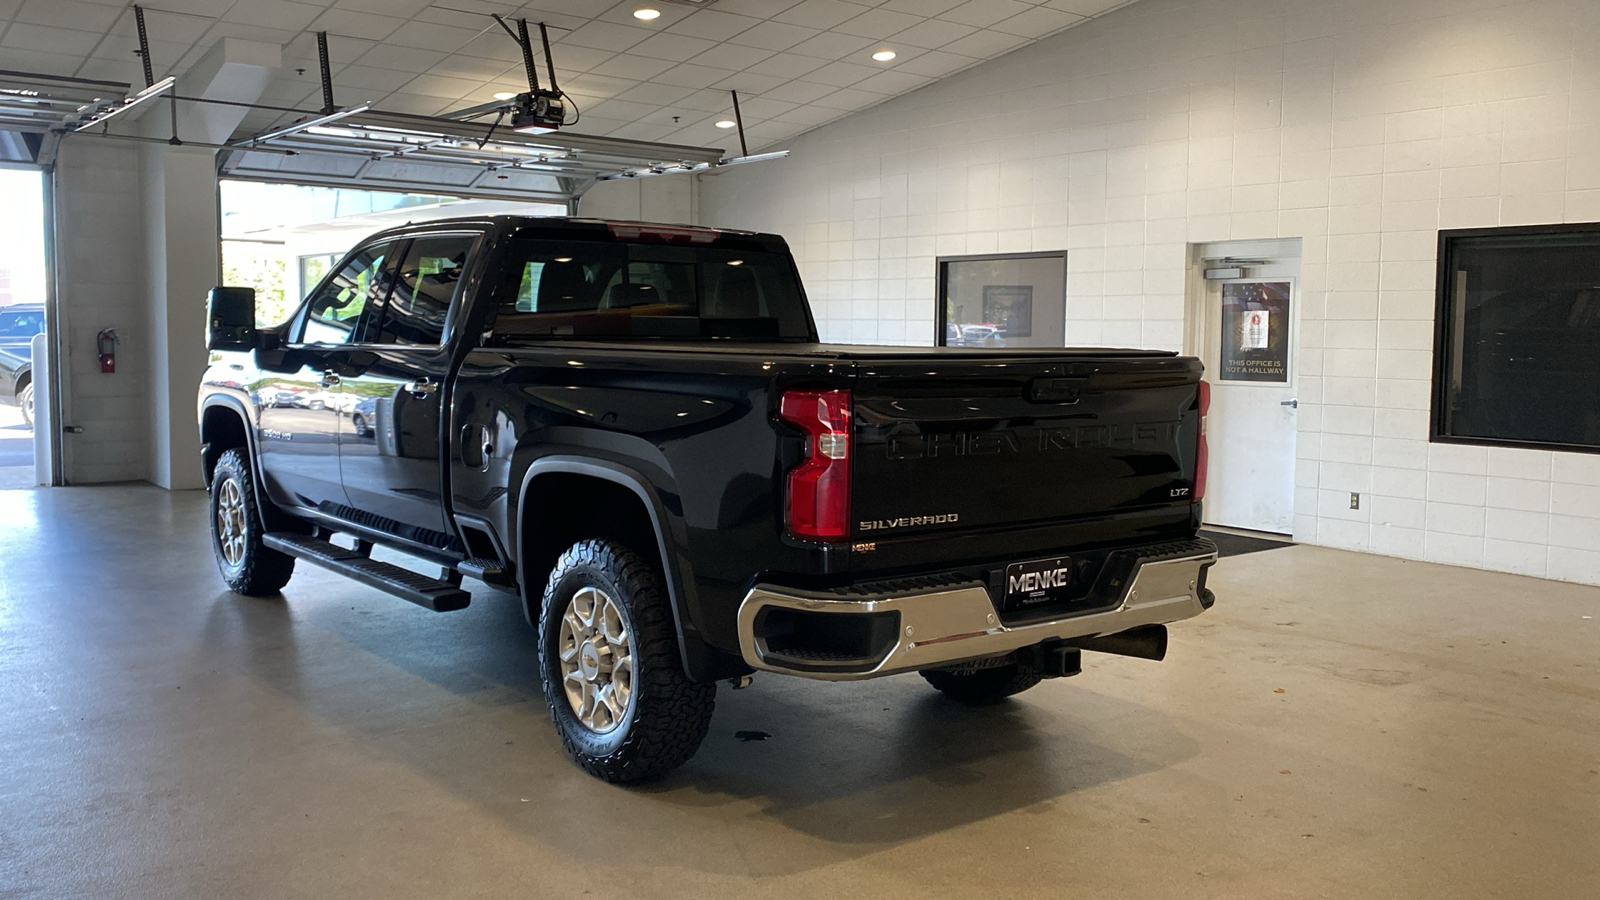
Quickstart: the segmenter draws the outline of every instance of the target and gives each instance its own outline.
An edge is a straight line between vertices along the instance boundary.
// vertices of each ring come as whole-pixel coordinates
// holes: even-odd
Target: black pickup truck
[[[1169,623],[1199,614],[1214,601],[1204,582],[1217,550],[1196,534],[1204,484],[1206,391],[1198,361],[1161,351],[870,347],[821,344],[787,245],[774,235],[631,223],[496,216],[383,231],[349,252],[284,325],[256,328],[251,290],[221,287],[211,294],[209,340],[214,359],[199,393],[199,418],[216,556],[228,586],[246,595],[278,592],[302,558],[440,612],[466,607],[465,576],[517,595],[538,635],[537,667],[560,739],[580,767],[611,782],[650,778],[686,762],[706,735],[719,680],[742,686],[758,670],[837,681],[915,671],[958,701],[989,702],[1078,670],[1083,649],[1161,659]],[[373,558],[376,544],[421,562],[407,569]]]

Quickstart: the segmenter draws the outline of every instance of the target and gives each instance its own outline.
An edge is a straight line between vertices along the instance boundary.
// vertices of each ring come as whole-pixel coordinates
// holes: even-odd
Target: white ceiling
[[[583,111],[576,132],[737,150],[737,137],[713,125],[732,111],[728,91],[738,89],[752,152],[1097,16],[1132,0],[716,0],[699,9],[674,0],[409,0],[152,0],[144,5],[156,79],[185,71],[221,36],[257,40],[284,46],[285,67],[260,102],[306,110],[322,107],[314,32],[328,31],[337,104],[368,102],[385,111],[434,114],[490,101],[494,92],[527,89],[518,47],[487,15],[492,12],[550,25],[559,84]],[[142,84],[133,11],[127,0],[0,0],[0,68]],[[250,134],[294,115],[255,112],[240,130]],[[660,18],[644,23],[631,14],[641,6],[660,10]],[[898,58],[883,64],[870,58],[879,49],[894,49]]]

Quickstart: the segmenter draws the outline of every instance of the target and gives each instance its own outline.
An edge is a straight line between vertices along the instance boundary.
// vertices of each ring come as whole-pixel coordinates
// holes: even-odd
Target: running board
[[[437,612],[448,612],[466,608],[470,602],[470,594],[458,586],[387,563],[371,559],[369,555],[309,536],[290,533],[269,533],[263,536],[263,544],[275,550],[329,569],[367,585]]]

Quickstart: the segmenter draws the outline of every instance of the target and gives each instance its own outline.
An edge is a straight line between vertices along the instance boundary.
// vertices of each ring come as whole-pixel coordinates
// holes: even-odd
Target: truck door
[[[364,523],[422,544],[443,547],[451,542],[446,526],[441,429],[450,356],[445,337],[446,321],[480,232],[423,234],[412,239],[398,268],[394,288],[362,346],[349,354],[349,374],[343,377],[345,411],[340,420],[339,453],[344,490]]]
[[[264,371],[251,390],[259,418],[259,446],[262,474],[269,496],[280,505],[317,509],[334,515],[347,504],[340,473],[337,439],[341,399],[337,366],[389,289],[394,252],[404,242],[383,241],[359,248],[346,258],[342,267],[316,288],[289,341],[289,359],[300,362],[297,368],[284,372]]]

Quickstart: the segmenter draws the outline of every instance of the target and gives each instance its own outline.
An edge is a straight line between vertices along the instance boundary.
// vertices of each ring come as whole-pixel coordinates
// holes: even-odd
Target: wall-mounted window
[[[1434,362],[1433,439],[1437,441],[1577,450],[1600,452],[1600,225],[1592,224],[1444,231],[1440,233],[1438,300]]]
[[[1066,257],[1065,252],[955,257],[939,259],[939,298],[937,341],[940,346],[1007,347],[1060,347],[1064,345]]]

